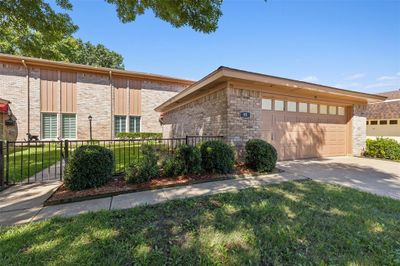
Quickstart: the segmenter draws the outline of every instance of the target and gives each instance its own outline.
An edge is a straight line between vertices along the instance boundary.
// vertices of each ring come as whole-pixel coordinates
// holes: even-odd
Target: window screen
[[[124,116],[115,116],[114,120],[114,124],[115,128],[114,127],[115,134],[122,132],[126,132],[126,117]]]
[[[337,107],[335,106],[329,106],[329,114],[334,115],[338,114],[337,113]]]
[[[57,114],[51,113],[43,113],[42,116],[42,138],[45,139],[56,139],[57,137]]]
[[[140,120],[141,118],[137,116],[132,116],[130,117],[129,126],[129,132],[140,132]]]
[[[316,104],[309,104],[310,113],[318,113],[318,105]]]
[[[327,105],[320,105],[320,114],[327,114]]]
[[[344,115],[345,114],[345,110],[344,107],[338,107],[338,115]]]
[[[62,138],[69,139],[75,139],[76,137],[76,115],[74,114],[62,114]]]

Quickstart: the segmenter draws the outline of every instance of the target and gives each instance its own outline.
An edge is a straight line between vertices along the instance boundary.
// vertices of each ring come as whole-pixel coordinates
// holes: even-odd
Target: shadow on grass
[[[215,264],[241,265],[246,264],[271,265],[282,264],[319,264],[323,262],[329,264],[397,264],[400,259],[400,202],[392,199],[380,197],[339,186],[322,184],[310,181],[291,182],[206,197],[170,201],[159,205],[138,207],[130,210],[106,211],[64,219],[59,218],[48,221],[21,226],[0,229],[0,265],[28,264],[89,264],[93,265],[122,264],[188,264],[192,265]]]

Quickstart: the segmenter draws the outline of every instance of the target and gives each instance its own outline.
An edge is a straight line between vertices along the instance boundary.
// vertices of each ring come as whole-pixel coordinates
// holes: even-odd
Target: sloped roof
[[[399,119],[400,117],[400,89],[398,90],[391,91],[382,93],[379,94],[387,97],[387,98],[384,102],[376,103],[369,104],[367,110],[367,115],[368,119]]]

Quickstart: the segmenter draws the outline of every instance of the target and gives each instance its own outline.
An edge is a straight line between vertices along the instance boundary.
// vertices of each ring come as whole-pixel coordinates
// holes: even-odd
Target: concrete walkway
[[[356,157],[330,157],[332,158],[313,159],[289,161],[278,162],[277,167],[286,171],[305,176],[316,181],[331,183],[349,187],[379,195],[391,197],[396,199],[400,199],[400,163],[391,161]]]
[[[67,217],[89,212],[102,210],[125,209],[146,204],[154,204],[166,201],[172,199],[178,199],[229,192],[251,187],[256,187],[268,184],[300,179],[304,179],[304,176],[284,172],[283,173],[219,181],[203,183],[179,187],[131,193],[110,197],[79,202],[50,206],[42,207],[43,203],[47,198],[60,184],[60,182],[49,182],[41,185],[37,184],[25,188],[16,186],[8,189],[0,193],[0,202],[10,202],[0,206],[0,225],[7,225],[18,224],[47,219],[57,216],[62,216]],[[28,199],[31,194],[34,200]],[[1,195],[6,191],[8,195]]]

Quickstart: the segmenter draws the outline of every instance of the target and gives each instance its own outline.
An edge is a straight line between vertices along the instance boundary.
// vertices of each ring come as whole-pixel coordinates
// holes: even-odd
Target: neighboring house
[[[374,103],[368,104],[367,125],[367,137],[371,138],[382,137],[387,137],[395,139],[400,141],[400,88],[399,90],[382,93],[379,94],[388,97],[384,102]]]
[[[88,117],[92,115],[93,139],[111,139],[119,132],[137,131],[152,132],[161,132],[158,113],[154,111],[155,107],[175,95],[193,82],[186,80],[159,75],[67,63],[24,57],[0,54],[0,96],[12,102],[12,110],[17,122],[18,130],[18,139],[27,139],[27,133],[37,136],[41,139],[89,139],[89,124]]]
[[[159,106],[155,110],[163,113],[163,131],[164,137],[179,137],[187,135],[223,135],[242,152],[245,141],[252,138],[261,138],[273,144],[278,151],[279,159],[293,159],[328,156],[353,155],[360,155],[365,148],[366,134],[366,107],[368,103],[377,102],[384,100],[384,96],[339,89],[331,87],[244,71],[225,67],[221,67]]]

